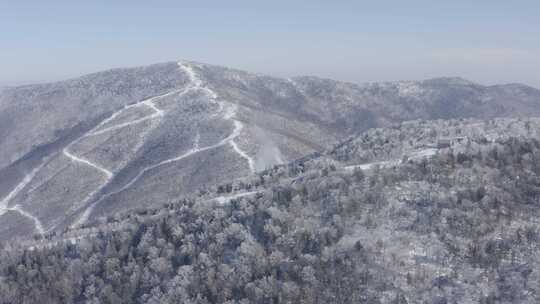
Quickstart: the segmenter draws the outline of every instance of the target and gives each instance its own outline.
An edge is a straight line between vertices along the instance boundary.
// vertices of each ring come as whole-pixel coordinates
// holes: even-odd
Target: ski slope
[[[229,136],[215,144],[204,147],[199,147],[199,135],[197,135],[193,148],[186,152],[173,158],[167,159],[160,162],[144,168],[133,178],[121,188],[115,191],[103,195],[85,209],[80,216],[72,225],[72,227],[77,227],[87,222],[95,207],[107,198],[125,191],[130,188],[148,172],[165,165],[185,159],[198,153],[221,147],[227,144],[231,145],[234,151],[244,159],[245,159],[251,172],[255,172],[255,162],[249,155],[238,146],[234,140],[241,135],[241,133],[244,128],[244,124],[235,118],[237,113],[237,105],[223,101],[218,101],[218,95],[211,89],[203,85],[203,82],[194,71],[191,65],[185,63],[179,62],[177,66],[185,72],[189,79],[190,83],[187,88],[180,92],[175,91],[181,95],[194,90],[200,90],[204,92],[213,100],[218,104],[222,119],[232,121],[234,126],[232,133]],[[163,116],[165,113],[154,105],[152,101],[160,96],[142,102],[155,109],[155,115]],[[160,97],[171,95],[173,93],[169,93]]]

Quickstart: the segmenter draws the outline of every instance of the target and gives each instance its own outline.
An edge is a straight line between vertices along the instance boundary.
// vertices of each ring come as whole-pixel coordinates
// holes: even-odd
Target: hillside
[[[288,162],[316,151],[323,151],[342,139],[374,127],[385,127],[398,122],[414,119],[518,117],[540,115],[540,91],[523,85],[482,86],[457,78],[445,78],[414,82],[379,83],[359,85],[312,77],[281,79],[215,66],[190,62],[171,62],[144,67],[112,70],[56,83],[7,88],[0,93],[0,219],[5,237],[60,231],[69,226],[76,226],[99,217],[138,208],[155,206],[221,183],[225,180],[234,180],[275,165]]]
[[[540,301],[540,232],[539,228],[540,160],[540,119],[498,119],[490,120],[417,121],[369,131],[335,146],[326,153],[316,153],[285,165],[278,166],[238,180],[221,184],[155,208],[117,214],[68,230],[64,234],[26,242],[5,243],[0,255],[0,293],[3,303],[47,302],[64,303],[344,303],[536,303]]]

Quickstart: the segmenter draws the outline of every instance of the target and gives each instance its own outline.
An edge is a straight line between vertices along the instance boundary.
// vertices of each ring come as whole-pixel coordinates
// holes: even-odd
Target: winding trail
[[[46,232],[38,218],[20,208],[20,207],[21,206],[17,205],[12,208],[10,208],[11,210],[19,212],[22,215],[31,219],[34,223],[35,228],[39,234],[43,235]]]
[[[250,171],[253,173],[255,172],[255,167],[254,160],[249,156],[242,150],[241,150],[233,139],[232,141],[231,139],[230,144],[237,153],[242,157],[247,160]],[[237,122],[236,120],[235,123]]]
[[[137,103],[125,106],[100,123],[95,127],[82,136],[77,139],[62,150],[62,153],[71,160],[91,167],[99,171],[105,175],[105,184],[109,183],[112,179],[114,175],[111,171],[101,166],[81,157],[75,155],[68,149],[72,146],[87,137],[99,135],[108,132],[116,130],[148,120],[163,116],[164,112],[154,105],[153,101],[179,92],[181,90],[177,90],[168,93],[147,99]],[[22,181],[5,197],[0,202],[0,216],[9,211],[15,211],[26,217],[30,218],[34,223],[36,230],[43,235],[46,231],[39,219],[23,209],[19,204],[13,207],[8,207],[11,200],[17,196],[35,177],[38,172],[45,166],[45,162],[34,169],[24,177]],[[116,125],[102,130],[97,130],[102,126],[118,117],[122,112],[130,108],[141,106],[146,106],[155,111],[153,114],[136,120]],[[82,203],[86,202],[102,188],[100,187],[86,196]]]
[[[65,147],[61,152],[70,160],[95,169],[104,175],[104,183],[84,197],[82,201],[73,206],[81,206],[85,209],[82,214],[71,226],[78,226],[87,221],[95,206],[110,196],[120,193],[131,187],[147,172],[161,166],[187,158],[197,153],[224,146],[229,143],[235,152],[247,161],[250,171],[255,173],[255,162],[246,152],[242,150],[234,140],[240,135],[244,127],[243,123],[236,119],[237,105],[223,101],[218,101],[218,96],[211,88],[206,87],[190,65],[179,61],[178,67],[185,72],[191,82],[187,87],[157,96],[126,106],[115,112],[92,129]],[[107,185],[111,182],[114,177],[115,173],[104,167],[71,151],[71,147],[86,138],[114,131],[150,120],[161,119],[166,113],[157,107],[154,101],[175,94],[183,95],[200,89],[219,105],[218,113],[211,115],[213,116],[221,114],[223,119],[232,121],[234,125],[232,133],[227,137],[215,144],[204,147],[199,147],[200,134],[197,134],[193,148],[185,153],[173,158],[162,161],[141,170],[136,176],[120,189],[102,196],[89,206],[84,207],[87,203]],[[28,173],[18,185],[5,197],[0,202],[0,216],[8,211],[18,212],[22,215],[29,218],[34,222],[35,228],[41,235],[47,232],[37,217],[22,209],[20,205],[8,207],[11,200],[19,194],[35,177],[38,172],[44,167],[45,162]],[[145,106],[155,111],[150,115],[101,129],[102,127],[116,118],[126,110],[131,108]]]
[[[149,120],[156,118],[160,115],[156,113],[153,114],[133,121],[123,123],[94,132],[88,135],[90,136],[94,136],[102,134],[116,130],[120,129]]]
[[[77,227],[86,222],[97,205],[104,200],[114,195],[121,193],[134,185],[145,173],[149,171],[170,163],[179,161],[198,153],[223,146],[230,143],[234,151],[247,161],[251,173],[255,172],[254,160],[244,151],[240,149],[234,140],[240,135],[245,125],[238,120],[234,119],[237,112],[237,105],[218,100],[218,95],[211,89],[203,85],[203,81],[199,78],[191,66],[180,61],[178,65],[180,69],[184,71],[190,80],[190,85],[182,91],[176,91],[141,102],[155,110],[155,116],[164,116],[164,112],[155,106],[153,102],[156,98],[161,98],[178,92],[181,96],[195,90],[200,90],[204,92],[219,105],[218,113],[221,112],[223,119],[232,121],[234,125],[233,131],[229,136],[215,144],[201,148],[199,146],[199,134],[197,134],[193,148],[185,153],[173,158],[165,160],[153,165],[144,168],[124,186],[117,190],[103,195],[84,210],[82,214],[70,227]],[[111,130],[116,127],[121,128],[119,124],[118,126],[107,128]],[[101,190],[100,187],[96,192]],[[130,123],[137,123],[135,121]]]
[[[161,119],[166,113],[157,107],[154,101],[175,94],[183,95],[196,90],[200,90],[204,92],[219,105],[217,116],[221,112],[223,119],[232,121],[234,125],[233,132],[226,138],[215,144],[201,148],[199,146],[199,135],[197,135],[193,148],[185,153],[174,158],[168,159],[143,169],[129,182],[118,190],[102,196],[84,210],[83,215],[72,225],[77,226],[86,221],[97,204],[109,197],[124,191],[132,186],[147,172],[164,165],[184,159],[198,153],[230,144],[235,152],[247,161],[250,172],[256,172],[253,158],[240,148],[234,140],[239,136],[244,127],[243,123],[236,119],[237,105],[222,101],[218,101],[218,95],[211,89],[203,85],[203,81],[197,75],[190,64],[179,62],[178,67],[185,72],[191,82],[188,87],[144,100],[137,103],[125,106],[100,123],[95,127],[65,147],[61,152],[72,161],[93,168],[104,175],[104,183],[89,194],[74,206],[83,206],[114,179],[114,172],[88,159],[74,153],[70,148],[86,138],[114,131],[150,120]],[[11,200],[15,197],[30,183],[45,164],[42,164],[31,171],[23,179],[9,194],[0,201],[0,216],[8,211],[15,211],[26,217],[30,218],[34,223],[36,230],[41,234],[47,232],[37,217],[22,209],[20,205],[8,207]],[[127,109],[144,106],[154,110],[153,114],[140,118],[101,129],[105,125],[115,119]]]
[[[174,91],[147,99],[142,101],[125,107],[116,112],[97,126],[81,137],[64,149],[63,153],[74,161],[77,161],[92,167],[102,172],[106,175],[106,179],[102,186],[89,193],[78,205],[83,205],[83,206],[113,180],[114,173],[90,161],[76,156],[69,152],[68,147],[87,137],[99,135],[108,132],[116,130],[132,125],[137,124],[150,119],[160,118],[164,116],[164,111],[158,108],[154,103],[154,101],[180,92],[182,90],[174,90]],[[115,125],[108,128],[97,131],[102,126],[111,121],[127,109],[134,107],[140,106],[142,105],[147,106],[155,112],[153,114],[145,117],[128,122]],[[86,209],[81,218],[85,221],[88,216],[85,217],[84,214],[91,212],[95,204],[103,199],[103,197],[97,201]],[[81,224],[79,219],[76,223],[77,225]]]
[[[107,179],[108,179],[112,178],[113,174],[112,172],[107,169],[89,161],[90,160],[83,159],[74,155],[65,148],[63,151],[64,155],[65,155],[73,161],[82,163],[96,169],[106,175]]]
[[[32,181],[35,176],[42,167],[44,167],[46,162],[44,162],[39,166],[35,168],[23,178],[23,180],[5,197],[0,201],[0,215],[4,214],[7,209],[8,211],[8,206],[11,200]]]
[[[210,98],[217,102],[219,107],[218,113],[222,111],[223,119],[228,120],[232,120],[234,124],[234,130],[232,135],[225,139],[226,142],[222,141],[216,145],[208,147],[208,149],[216,148],[227,142],[231,145],[234,151],[247,161],[251,173],[255,173],[255,161],[244,151],[240,148],[234,140],[240,135],[240,133],[244,127],[244,124],[235,118],[238,108],[237,104],[230,104],[223,101],[217,101],[218,95],[211,89],[203,85],[203,81],[199,78],[191,66],[184,64],[180,62],[179,65],[187,74],[193,86],[206,92]]]
[[[45,165],[48,162],[46,161],[40,165],[32,170],[29,174],[27,174],[19,184],[5,197],[0,201],[0,217],[8,211],[13,211],[17,212],[26,217],[30,218],[34,223],[35,228],[39,234],[45,234],[42,224],[38,218],[25,211],[18,205],[12,207],[8,207],[11,200],[23,189],[32,181],[35,176]]]

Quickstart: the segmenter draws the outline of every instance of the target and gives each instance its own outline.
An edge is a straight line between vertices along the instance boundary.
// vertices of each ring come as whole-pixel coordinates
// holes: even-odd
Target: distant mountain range
[[[519,84],[483,86],[458,78],[440,78],[422,81],[375,83],[359,85],[312,77],[282,79],[216,66],[191,62],[170,62],[143,67],[111,70],[56,83],[10,87],[0,91],[0,239],[56,231],[81,225],[90,220],[136,208],[157,206],[182,196],[202,192],[209,188],[276,165],[289,162],[316,151],[323,151],[351,136],[375,127],[384,127],[404,121],[461,118],[490,119],[496,117],[517,117],[540,116],[540,90]]]

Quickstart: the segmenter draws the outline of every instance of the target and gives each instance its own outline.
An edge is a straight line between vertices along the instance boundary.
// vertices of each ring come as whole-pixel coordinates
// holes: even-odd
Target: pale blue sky
[[[428,0],[394,1],[280,1],[148,1],[102,0],[84,1],[0,0],[0,84],[57,80],[115,67],[133,66],[182,59],[218,64],[277,76],[314,75],[355,82],[420,79],[442,76],[460,76],[485,84],[520,82],[540,87],[540,1],[463,0],[445,1]]]

